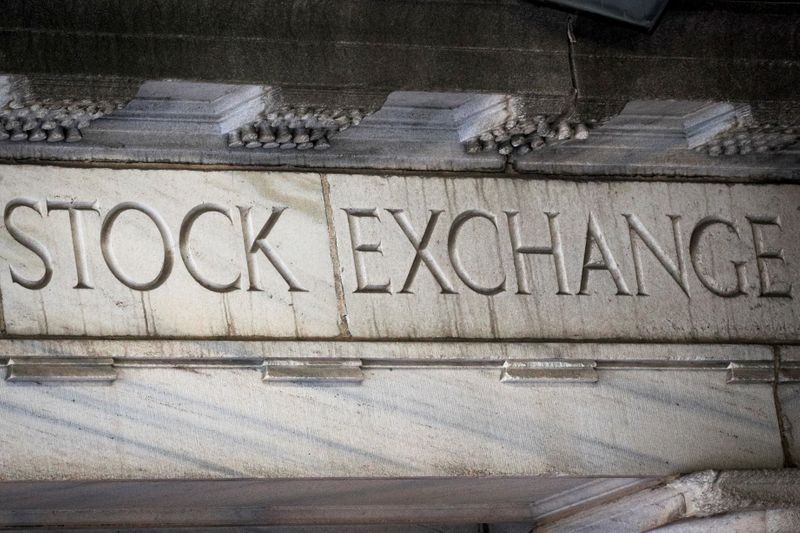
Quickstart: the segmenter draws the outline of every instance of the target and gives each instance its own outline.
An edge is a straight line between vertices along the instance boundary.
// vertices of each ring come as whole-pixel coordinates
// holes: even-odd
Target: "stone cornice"
[[[0,99],[5,101],[0,122],[0,159],[22,161],[176,163],[303,168],[462,171],[504,171],[510,163],[517,172],[572,175],[669,176],[769,179],[792,179],[800,176],[800,156],[795,129],[788,126],[770,129],[751,125],[747,106],[710,102],[676,101],[631,101],[620,114],[602,122],[584,122],[555,113],[547,114],[527,112],[516,97],[498,94],[399,92],[390,94],[380,109],[294,105],[283,100],[280,89],[270,87],[169,81],[143,83],[132,101],[80,99],[68,102],[18,96],[13,91],[26,81],[18,77],[0,77]],[[714,156],[730,153],[738,154],[737,158]]]

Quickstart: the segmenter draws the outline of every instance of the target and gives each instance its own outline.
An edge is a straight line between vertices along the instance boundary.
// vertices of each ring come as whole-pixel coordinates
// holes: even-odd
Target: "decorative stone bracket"
[[[264,382],[295,383],[309,383],[317,385],[324,384],[358,384],[364,379],[361,360],[296,360],[271,360],[265,362],[263,378]]]
[[[532,361],[509,360],[504,363],[501,378],[501,382],[517,384],[538,383],[544,384],[551,383],[594,383],[598,380],[595,361],[576,361],[546,360]]]
[[[11,357],[7,364],[6,380],[12,382],[94,382],[109,383],[115,381],[117,377],[113,358],[99,357],[65,357],[32,356],[28,357]]]
[[[663,175],[781,178],[800,176],[800,149],[785,127],[778,133],[736,130],[750,123],[749,106],[718,102],[680,101],[633,101],[620,114],[589,130],[584,123],[570,122],[557,114],[528,116],[518,98],[503,94],[392,92],[379,110],[321,109],[286,105],[278,88],[264,86],[200,83],[180,81],[147,81],[129,103],[78,101],[74,110],[8,109],[24,77],[0,76],[0,107],[6,107],[0,142],[0,159],[184,163],[400,170],[505,171],[510,160],[519,172],[576,174]],[[734,152],[742,155],[722,163],[714,154]],[[316,149],[270,150],[275,147]],[[18,140],[53,142],[12,142],[11,136]],[[737,131],[731,139],[723,136]]]

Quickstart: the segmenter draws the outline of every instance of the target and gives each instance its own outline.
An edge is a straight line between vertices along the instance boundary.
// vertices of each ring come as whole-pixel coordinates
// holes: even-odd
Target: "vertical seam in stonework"
[[[320,174],[321,183],[328,234],[329,249],[332,263],[334,280],[334,286],[337,302],[337,307],[339,315],[338,323],[340,335],[350,337],[351,335],[349,328],[347,311],[343,285],[341,277],[341,265],[338,253],[338,243],[334,224],[332,207],[330,199],[330,186],[326,174]]]
[[[2,290],[0,290],[0,335],[6,335],[7,330],[4,313]]]
[[[773,381],[772,385],[773,391],[773,399],[775,407],[781,446],[784,458],[784,468],[796,467],[797,464],[792,456],[789,436],[787,430],[780,400],[779,389],[779,379],[781,367],[781,356],[780,347],[774,346],[773,349],[774,356],[773,371]]]
[[[565,105],[572,109],[565,109],[564,115],[568,117],[576,113],[579,94],[579,85],[576,61],[575,58],[575,48],[576,40],[573,27],[576,17],[571,15],[567,21],[567,34],[568,62],[571,84],[571,93],[566,100]]]

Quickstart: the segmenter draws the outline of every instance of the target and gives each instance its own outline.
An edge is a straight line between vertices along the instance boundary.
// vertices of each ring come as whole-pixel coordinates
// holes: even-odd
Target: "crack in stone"
[[[792,454],[790,442],[792,438],[786,426],[786,420],[784,417],[779,392],[779,380],[781,368],[781,356],[780,347],[774,347],[773,379],[772,386],[773,398],[775,407],[781,445],[784,458],[783,468],[791,468],[796,467],[799,465]]]
[[[343,285],[341,277],[342,273],[341,265],[338,252],[338,243],[333,218],[333,214],[330,197],[330,186],[326,174],[320,174],[321,185],[328,232],[328,239],[331,258],[333,269],[335,294],[337,299],[337,305],[339,312],[339,325],[340,335],[344,337],[351,337],[348,320],[346,304]]]

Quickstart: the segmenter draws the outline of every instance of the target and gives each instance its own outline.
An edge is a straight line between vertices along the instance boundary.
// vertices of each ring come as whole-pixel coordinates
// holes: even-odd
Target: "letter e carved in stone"
[[[792,298],[792,284],[786,284],[782,286],[773,285],[767,266],[767,260],[776,260],[785,265],[784,252],[782,248],[774,249],[766,249],[765,239],[762,230],[762,226],[774,226],[782,230],[780,219],[778,216],[746,216],[747,220],[750,222],[753,236],[757,268],[759,273],[760,289],[760,297],[771,297]]]
[[[391,293],[391,279],[381,283],[369,283],[367,267],[362,253],[377,253],[383,255],[380,239],[377,243],[366,243],[362,242],[361,228],[359,219],[364,218],[374,218],[380,221],[376,208],[344,208],[343,211],[347,212],[350,236],[357,286],[355,293]]]

